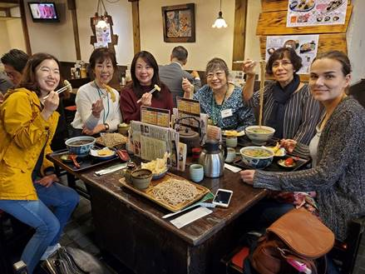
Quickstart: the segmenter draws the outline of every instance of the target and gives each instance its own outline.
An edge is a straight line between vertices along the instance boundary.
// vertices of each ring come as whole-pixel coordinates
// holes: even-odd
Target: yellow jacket
[[[47,121],[41,116],[41,105],[37,94],[26,89],[20,88],[8,92],[5,97],[4,101],[0,106],[0,200],[38,200],[31,176],[43,147],[45,147],[42,172],[47,168],[53,167],[53,164],[45,158],[45,155],[51,152],[50,144],[57,126],[59,114],[55,111]]]

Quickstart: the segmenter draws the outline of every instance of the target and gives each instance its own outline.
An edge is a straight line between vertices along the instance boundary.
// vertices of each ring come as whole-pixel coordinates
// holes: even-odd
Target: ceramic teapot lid
[[[179,131],[180,137],[187,138],[199,138],[199,133],[192,130],[192,129],[188,127],[184,127]]]

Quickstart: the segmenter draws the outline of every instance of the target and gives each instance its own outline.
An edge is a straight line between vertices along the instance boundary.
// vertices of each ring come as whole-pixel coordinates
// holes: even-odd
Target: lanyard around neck
[[[108,116],[109,114],[110,109],[109,106],[109,99],[108,92],[106,92],[107,104],[107,113],[104,108],[103,119],[103,124],[105,124]],[[97,89],[99,97],[102,101],[104,107],[104,101],[102,96],[103,94],[101,90],[97,84],[96,85],[96,81],[94,81],[94,83]]]
[[[229,86],[228,85],[226,92],[225,92],[223,100],[219,108],[214,96],[214,92],[212,90],[212,113],[211,117],[213,124],[213,125],[217,125],[218,123],[219,118],[218,117],[222,114],[218,111],[221,110],[222,110],[223,107],[225,102],[227,93],[229,88]],[[222,121],[222,127],[223,125],[223,119]]]

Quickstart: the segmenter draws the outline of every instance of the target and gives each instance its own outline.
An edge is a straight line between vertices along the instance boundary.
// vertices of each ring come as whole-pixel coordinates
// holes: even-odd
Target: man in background
[[[159,75],[162,82],[166,84],[172,93],[174,102],[174,106],[176,106],[176,97],[183,97],[184,92],[182,86],[183,81],[189,81],[193,85],[195,91],[201,87],[201,83],[200,78],[198,73],[194,70],[191,74],[183,70],[183,66],[187,63],[188,51],[182,46],[178,46],[174,48],[170,57],[171,62],[169,65],[161,66],[159,69]]]
[[[22,73],[25,66],[29,58],[29,56],[24,52],[20,50],[16,49],[12,49],[1,57],[1,61],[4,66],[4,70],[6,74],[10,80],[13,84],[13,87],[16,87],[20,82],[22,77]]]

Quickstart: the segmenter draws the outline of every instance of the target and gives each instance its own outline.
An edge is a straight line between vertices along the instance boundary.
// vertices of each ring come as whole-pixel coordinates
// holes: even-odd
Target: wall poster
[[[289,0],[288,2],[287,23],[287,27],[317,26],[322,25],[336,25],[345,23],[348,0]]]
[[[266,43],[266,55],[265,60],[267,62],[271,54],[277,49],[281,47],[289,47],[294,48],[296,52],[302,59],[302,68],[296,73],[301,74],[308,74],[309,72],[310,65],[317,54],[319,35],[297,35],[295,36],[268,36]]]

